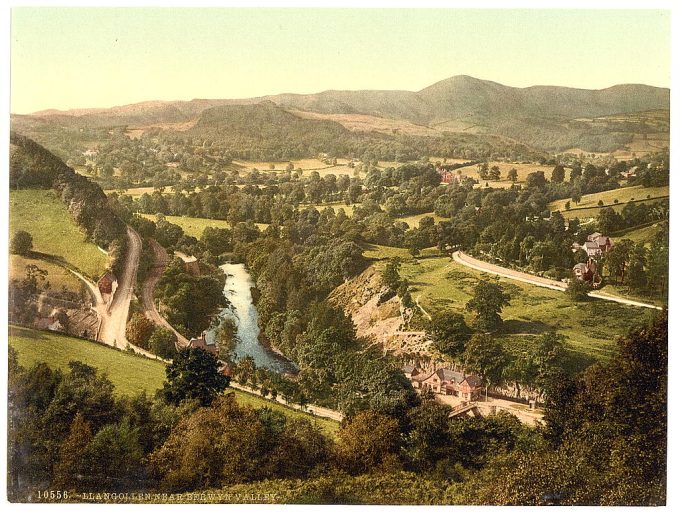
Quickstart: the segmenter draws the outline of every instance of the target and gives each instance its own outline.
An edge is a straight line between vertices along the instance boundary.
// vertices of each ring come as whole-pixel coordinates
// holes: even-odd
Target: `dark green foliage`
[[[175,258],[168,266],[159,280],[157,290],[165,305],[168,321],[176,327],[196,336],[209,327],[213,318],[218,313],[220,308],[225,307],[227,303],[223,293],[223,276],[216,271],[211,275],[204,275],[194,276],[186,272],[181,259]],[[201,265],[202,270],[206,269],[208,265]]]
[[[259,410],[238,406],[232,396],[224,396],[216,399],[210,407],[202,408],[179,422],[161,448],[155,451],[150,458],[152,470],[159,480],[161,489],[172,491],[183,491],[207,488],[267,478],[306,477],[316,465],[326,462],[329,441],[316,429],[307,422],[287,420],[283,415],[265,409]]]
[[[486,281],[482,280],[475,286],[473,298],[469,300],[466,306],[466,310],[476,312],[475,323],[476,328],[482,331],[491,331],[496,329],[501,325],[502,321],[500,314],[503,307],[509,305],[510,296],[504,292],[502,286]]]
[[[33,240],[31,234],[25,231],[16,231],[13,236],[10,242],[9,249],[11,254],[25,255],[30,252],[33,246]]]
[[[461,314],[454,312],[448,311],[446,312],[437,312],[432,315],[432,320],[427,323],[427,332],[428,339],[432,340],[437,350],[454,358],[459,357],[462,353],[466,343],[473,331],[467,325],[464,318]]]
[[[505,353],[501,344],[495,341],[490,334],[474,334],[465,345],[464,358],[466,367],[477,373],[486,384],[498,384],[503,380],[504,370],[509,362],[509,357]]]
[[[667,358],[668,334],[666,318],[664,314],[647,327],[635,329],[625,338],[619,340],[619,353],[609,365],[593,365],[575,380],[556,379],[549,388],[546,418],[549,443],[529,453],[516,451],[507,457],[500,457],[471,482],[459,501],[467,503],[502,505],[578,504],[583,505],[664,505],[666,496],[667,386]]]
[[[199,348],[182,348],[172,363],[166,366],[166,373],[167,379],[161,392],[165,401],[176,405],[186,400],[196,399],[204,406],[208,406],[229,384],[229,378],[218,373],[217,359],[211,354]]]
[[[577,301],[584,301],[588,300],[588,293],[592,290],[592,286],[587,282],[581,280],[577,278],[572,278],[569,282],[567,288],[565,292],[567,296],[570,300]]]
[[[177,352],[176,346],[177,338],[173,332],[163,327],[156,327],[152,333],[148,340],[148,349],[155,354],[163,358],[172,360],[176,356]]]

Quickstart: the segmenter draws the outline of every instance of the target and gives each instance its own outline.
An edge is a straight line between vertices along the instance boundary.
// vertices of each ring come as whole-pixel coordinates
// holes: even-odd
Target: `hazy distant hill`
[[[363,114],[386,119],[408,121],[440,132],[485,133],[507,137],[537,148],[553,151],[575,147],[597,151],[609,151],[631,141],[635,134],[664,133],[664,124],[647,124],[637,116],[634,123],[624,120],[593,123],[590,119],[618,114],[657,111],[656,122],[660,109],[663,113],[669,109],[669,90],[645,85],[620,85],[600,90],[591,90],[551,86],[516,88],[493,82],[460,75],[436,83],[417,92],[380,90],[346,91],[331,90],[314,94],[283,94],[247,99],[239,99],[175,101],[171,102],[153,101],[105,109],[81,109],[62,112],[51,110],[14,118],[67,125],[75,124],[93,127],[123,125],[147,126],[199,121],[197,125],[208,131],[208,120],[219,124],[219,117],[204,117],[205,112],[221,106],[250,105],[270,101],[284,108],[319,114]],[[237,127],[246,135],[263,129],[258,118],[249,121],[247,117]],[[298,130],[306,123],[295,122]],[[228,129],[233,133],[236,127]]]

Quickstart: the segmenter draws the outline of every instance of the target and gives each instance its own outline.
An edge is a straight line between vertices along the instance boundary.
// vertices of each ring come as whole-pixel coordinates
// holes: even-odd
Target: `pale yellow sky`
[[[61,109],[110,106],[157,99],[239,98],[286,92],[309,93],[330,89],[397,89],[418,90],[452,75],[465,74],[518,87],[547,84],[599,89],[621,83],[642,83],[666,87],[670,86],[670,14],[666,11],[503,10],[311,9],[16,8],[12,10],[11,58],[11,111],[19,114],[50,108]]]

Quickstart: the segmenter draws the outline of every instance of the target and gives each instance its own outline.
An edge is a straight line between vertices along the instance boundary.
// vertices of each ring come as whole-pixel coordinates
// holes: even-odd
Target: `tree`
[[[149,348],[149,340],[155,329],[155,325],[141,313],[134,313],[128,322],[126,328],[126,336],[130,342],[142,348],[147,349]]]
[[[399,424],[397,420],[389,416],[372,411],[366,411],[357,414],[350,419],[343,422],[338,434],[338,440],[333,451],[335,462],[341,469],[353,475],[367,473],[379,469],[386,469],[390,470],[398,466],[398,455],[400,444]]]
[[[441,352],[454,358],[459,356],[463,352],[465,344],[472,332],[466,323],[462,314],[450,311],[444,312],[437,312],[432,315],[432,319],[427,325],[427,338],[433,341],[435,348]]]
[[[613,208],[609,207],[600,210],[600,211],[597,217],[597,225],[600,231],[605,234],[609,234],[621,228],[623,223],[622,216],[616,212]]]
[[[383,284],[391,289],[396,290],[399,284],[401,279],[399,273],[400,264],[400,260],[397,256],[388,261],[383,272],[381,277]]]
[[[472,336],[465,346],[465,366],[478,374],[487,385],[491,384],[493,385],[501,383],[503,379],[503,373],[505,368],[509,362],[509,357],[504,351],[501,344],[495,341],[491,335],[478,333]]]
[[[219,348],[219,354],[220,358],[226,361],[233,360],[232,356],[239,339],[237,334],[238,328],[234,320],[230,318],[224,318],[217,329],[216,336],[216,343]]]
[[[557,165],[553,170],[551,176],[551,182],[554,183],[563,183],[565,178],[565,170],[564,166],[560,165]]]
[[[172,359],[176,356],[177,351],[176,346],[177,338],[173,332],[166,328],[158,326],[154,329],[148,341],[148,350],[163,358]]]
[[[526,186],[528,189],[533,188],[541,189],[545,187],[548,181],[545,179],[545,175],[543,171],[537,171],[528,174],[526,181]]]
[[[644,243],[637,243],[631,250],[629,256],[628,275],[626,283],[628,286],[635,290],[641,290],[647,286],[647,277],[645,269],[647,265],[647,252]]]
[[[85,466],[84,465],[82,454],[89,444],[93,436],[90,425],[83,417],[81,413],[77,413],[73,421],[68,435],[59,448],[59,459],[54,469],[54,477],[53,481],[54,485],[67,489],[76,489],[79,487]]]
[[[583,301],[588,300],[588,294],[592,288],[590,284],[582,280],[575,277],[572,277],[569,282],[567,288],[565,292],[570,299],[574,301]]]
[[[33,239],[31,234],[25,231],[20,230],[15,232],[11,240],[10,245],[10,251],[12,254],[25,255],[32,250],[33,244]]]
[[[489,173],[489,178],[494,180],[498,180],[500,179],[501,173],[500,168],[496,165],[495,165],[490,168]]]
[[[511,168],[508,172],[507,177],[509,181],[513,182],[513,183],[517,181],[518,177],[518,172],[516,168]]]
[[[451,452],[451,438],[449,432],[449,419],[450,407],[431,400],[409,410],[408,415],[409,430],[405,440],[404,449],[404,456],[409,467],[419,472],[434,468],[438,461],[450,456]]]
[[[84,480],[79,484],[79,488],[119,491],[126,489],[137,488],[145,478],[142,465],[143,452],[139,442],[139,432],[137,428],[130,425],[126,419],[121,422],[104,426],[94,437],[82,452],[85,473]]]
[[[476,312],[475,325],[476,328],[483,331],[492,331],[498,328],[502,322],[500,315],[503,307],[509,305],[510,297],[505,293],[500,285],[482,280],[475,287],[472,299],[469,300],[466,305],[466,310]]]
[[[161,391],[163,398],[168,402],[176,405],[187,399],[196,399],[204,406],[208,406],[216,396],[223,392],[229,385],[229,378],[219,373],[217,359],[211,354],[199,348],[182,348],[171,364],[166,366],[166,380]]]
[[[605,255],[605,263],[611,275],[615,277],[619,277],[622,283],[625,279],[626,271],[634,246],[634,242],[629,239],[623,239],[615,244]]]

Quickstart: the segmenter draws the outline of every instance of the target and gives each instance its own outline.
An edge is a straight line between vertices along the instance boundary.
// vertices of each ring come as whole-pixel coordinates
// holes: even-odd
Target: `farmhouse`
[[[577,243],[574,243],[572,249],[574,251],[578,250],[579,248],[584,250],[587,254],[589,258],[593,258],[600,257],[604,253],[608,252],[612,248],[614,243],[609,237],[605,236],[598,232],[588,235],[587,240],[582,246]]]
[[[440,394],[457,396],[461,398],[465,401],[472,401],[477,399],[482,389],[482,383],[478,376],[474,375],[465,375],[465,373],[444,368],[440,368],[431,373],[424,373],[412,378],[412,383],[423,391],[429,391]]]
[[[592,282],[596,271],[596,267],[594,262],[591,258],[585,263],[578,263],[574,266],[572,270],[575,277],[580,280],[587,282]]]
[[[117,288],[118,284],[116,276],[110,270],[106,270],[108,271],[98,280],[97,285],[99,290],[101,294],[105,299],[113,297]]]
[[[416,367],[417,366],[411,365],[405,365],[402,369],[406,378],[411,381],[415,377],[421,374],[421,370]]]

